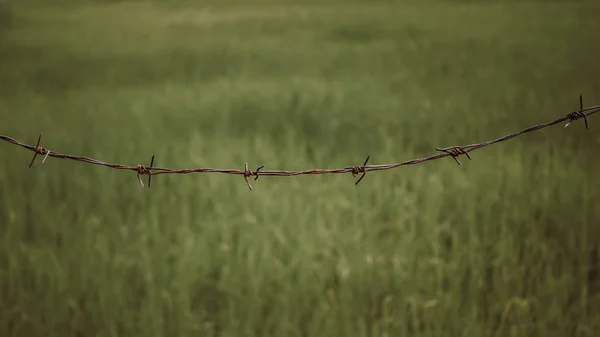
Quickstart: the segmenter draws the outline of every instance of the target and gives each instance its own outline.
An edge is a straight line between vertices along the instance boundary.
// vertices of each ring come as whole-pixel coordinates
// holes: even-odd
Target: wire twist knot
[[[586,129],[590,130],[589,129],[589,124],[588,126],[587,116],[582,112],[578,111],[574,111],[570,113],[566,116],[570,119],[569,123],[566,124],[565,127],[569,126],[572,122],[578,119],[583,118],[585,123]]]
[[[38,137],[36,145],[33,149],[34,153],[34,155],[29,165],[30,169],[33,165],[38,154],[39,155],[45,155],[43,159],[42,160],[42,164],[44,164],[47,158],[50,154],[50,151],[41,146],[40,145],[42,134],[41,132]]]
[[[461,146],[451,146],[453,147],[441,148],[436,148],[436,150],[447,153],[455,160],[458,165],[462,165],[462,163],[456,158],[459,156],[465,154],[470,161],[472,159],[467,151]]]
[[[368,155],[363,165],[361,166],[355,166],[351,167],[352,171],[351,172],[353,177],[356,177],[358,174],[362,173],[361,177],[355,182],[355,186],[359,184],[366,174],[367,170],[366,166],[370,158],[370,155]]]
[[[41,146],[38,146],[34,148],[34,151],[38,154],[42,155],[47,154],[48,150]]]
[[[151,161],[150,166],[146,166],[139,164],[138,164],[136,168],[137,176],[139,182],[142,187],[144,187],[144,185],[141,179],[142,174],[143,175],[148,175],[148,188],[152,187],[151,186],[152,171],[152,167],[154,163],[155,155],[153,155]]]
[[[256,170],[257,171],[253,171],[248,168],[248,163],[245,163],[243,175],[244,175],[244,179],[250,191],[253,191],[252,185],[250,183],[248,179],[248,177],[255,176],[254,180],[256,181],[259,177],[259,172],[263,167],[264,169],[264,165],[260,165]]]
[[[588,120],[587,121],[587,116],[583,111],[583,106],[582,95],[580,95],[580,107],[579,111],[574,111],[568,114],[567,116],[570,120],[565,126],[565,128],[569,126],[572,122],[578,119],[583,118],[585,123],[586,129],[590,130],[589,129]]]

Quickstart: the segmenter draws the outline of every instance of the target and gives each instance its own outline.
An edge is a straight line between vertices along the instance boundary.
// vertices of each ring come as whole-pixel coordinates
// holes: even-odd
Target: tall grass
[[[473,159],[458,166],[450,159],[368,174],[358,187],[350,175],[281,178],[261,177],[250,193],[240,176],[215,175],[156,176],[150,190],[140,188],[133,173],[53,159],[27,170],[31,153],[7,144],[0,145],[0,330],[1,336],[596,336],[600,332],[599,221],[600,122],[592,116],[590,132],[579,121],[565,129],[557,127],[524,136],[473,153]],[[329,168],[360,164],[369,153],[373,163],[387,163],[432,154],[435,147],[484,141],[575,110],[580,92],[588,104],[600,104],[598,37],[600,7],[595,2],[506,4],[500,3],[398,2],[218,4],[206,1],[194,3],[117,2],[63,3],[59,6],[10,3],[2,8],[11,19],[0,25],[0,132],[31,143],[43,131],[43,147],[125,164],[146,164],[154,153],[159,167],[236,167],[266,165],[267,169]]]

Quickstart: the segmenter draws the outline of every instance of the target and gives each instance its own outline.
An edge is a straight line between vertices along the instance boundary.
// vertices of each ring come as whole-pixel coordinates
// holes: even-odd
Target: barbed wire
[[[455,160],[458,165],[462,165],[457,156],[464,155],[470,160],[472,159],[469,153],[478,149],[497,143],[505,141],[526,133],[535,131],[564,122],[569,121],[564,127],[569,126],[573,121],[583,118],[585,122],[585,128],[589,129],[587,117],[600,111],[600,106],[593,106],[583,109],[583,99],[580,94],[579,101],[579,110],[571,112],[565,116],[550,122],[536,125],[527,128],[489,141],[461,146],[453,146],[435,149],[441,153],[422,158],[418,158],[397,163],[385,164],[367,165],[370,158],[370,154],[362,165],[331,169],[315,169],[299,171],[273,170],[261,170],[266,166],[262,165],[255,170],[250,170],[245,162],[243,170],[235,169],[202,168],[182,169],[175,169],[159,167],[153,167],[156,155],[153,155],[149,166],[140,165],[132,166],[108,163],[88,157],[65,154],[50,150],[40,146],[42,134],[39,135],[35,146],[25,144],[8,136],[0,135],[0,139],[34,152],[29,168],[33,167],[38,155],[43,156],[42,164],[50,157],[72,160],[122,170],[136,171],[139,183],[143,188],[142,176],[148,176],[147,185],[150,189],[152,176],[166,174],[215,173],[242,175],[250,191],[254,190],[248,179],[253,176],[255,181],[261,176],[290,176],[320,174],[333,174],[350,173],[355,177],[360,174],[359,179],[355,182],[355,186],[362,181],[368,171],[375,171],[390,170],[401,166],[417,164],[427,161],[440,159],[450,156]]]

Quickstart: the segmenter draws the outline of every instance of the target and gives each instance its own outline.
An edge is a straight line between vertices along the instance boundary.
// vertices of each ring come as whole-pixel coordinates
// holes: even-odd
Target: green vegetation
[[[134,173],[54,159],[27,169],[32,153],[3,142],[0,146],[0,336],[8,336],[524,336],[597,336],[600,332],[600,159],[600,116],[592,116],[588,132],[580,120],[567,128],[556,126],[477,151],[459,167],[450,158],[367,175],[357,187],[351,174],[258,179],[250,193],[241,176],[201,174],[154,177],[151,190],[140,188]],[[433,154],[435,147],[465,144],[491,139],[566,114],[577,107],[580,92],[586,105],[600,104],[599,2],[324,2],[80,2],[55,5],[12,2],[0,7],[0,132],[31,144],[42,131],[42,145],[50,149],[128,165],[147,164],[154,153],[157,166],[237,168],[265,164],[267,169],[331,168],[358,165],[371,153],[371,163],[390,163]]]

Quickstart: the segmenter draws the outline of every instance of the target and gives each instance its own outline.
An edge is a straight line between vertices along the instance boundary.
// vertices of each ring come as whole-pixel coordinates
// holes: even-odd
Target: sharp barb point
[[[153,155],[151,159],[150,168],[149,167],[148,178],[148,187],[150,190],[151,186],[151,178],[152,180],[151,168],[153,167],[155,158],[155,155]]]
[[[355,183],[355,185],[358,185],[362,180],[365,176],[366,174],[366,170],[361,176]]]
[[[244,175],[244,179],[250,191],[253,191],[252,185],[250,183],[246,175],[245,177]]]
[[[37,153],[35,153],[29,165],[29,169],[30,168],[32,167],[37,156]]]
[[[259,177],[259,172],[263,167],[264,169],[265,165],[261,165],[257,168],[256,173],[256,175],[254,179],[256,181]]]
[[[143,186],[144,188],[144,185],[142,181],[140,173],[138,171],[137,176],[138,180],[142,188]]]
[[[250,176],[250,172],[248,168],[248,163],[246,162],[244,166],[244,179],[250,191],[253,191],[253,189],[248,179],[248,176]]]
[[[50,153],[49,149],[48,151],[47,149],[46,154],[43,159],[42,162],[42,164],[44,164]]]
[[[583,111],[583,101],[582,94],[580,94],[580,111],[579,111],[583,116],[585,124],[587,130],[589,130],[588,119],[587,121],[587,116]]]

